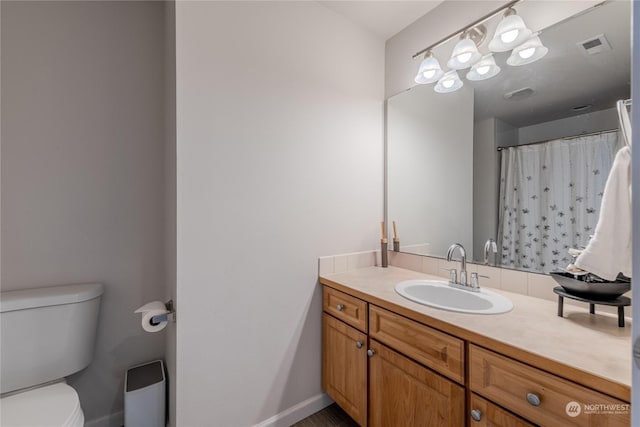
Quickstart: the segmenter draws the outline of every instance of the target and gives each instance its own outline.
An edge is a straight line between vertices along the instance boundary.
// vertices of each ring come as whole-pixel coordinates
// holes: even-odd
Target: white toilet
[[[0,335],[1,339],[0,376],[1,380],[0,423],[1,427],[31,426],[81,427],[85,423],[77,392],[65,382],[64,378],[87,367],[93,356],[100,301],[103,290],[102,284],[78,284],[2,292],[0,294]]]

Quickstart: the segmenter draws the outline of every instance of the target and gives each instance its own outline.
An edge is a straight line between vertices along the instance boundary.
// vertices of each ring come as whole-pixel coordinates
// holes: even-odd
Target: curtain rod
[[[547,140],[532,142],[529,143],[510,146],[501,147],[497,147],[497,151],[501,151],[508,148],[514,148],[533,145],[541,144],[559,140],[570,140],[590,136],[603,134],[615,132],[619,132],[619,129],[609,129],[611,130],[606,130],[594,132],[586,133],[578,135],[566,137],[556,138]]]

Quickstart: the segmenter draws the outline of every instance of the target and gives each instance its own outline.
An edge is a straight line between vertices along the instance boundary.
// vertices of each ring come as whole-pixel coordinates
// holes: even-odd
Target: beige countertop
[[[394,267],[385,268],[369,267],[343,273],[329,274],[320,276],[320,283],[330,286],[379,306],[490,349],[626,401],[630,401],[631,373],[631,324],[627,317],[625,328],[618,328],[616,316],[604,314],[590,315],[587,308],[564,304],[564,317],[557,317],[557,303],[529,296],[511,293],[497,289],[490,289],[506,296],[513,302],[514,308],[509,313],[494,315],[484,315],[457,313],[433,308],[410,301],[395,292],[394,285],[400,281],[412,279],[426,279],[445,280],[439,277]]]

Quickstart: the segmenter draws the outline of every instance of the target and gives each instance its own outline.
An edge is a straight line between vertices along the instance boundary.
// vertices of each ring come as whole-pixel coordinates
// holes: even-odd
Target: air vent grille
[[[610,51],[611,47],[608,41],[604,35],[602,34],[591,38],[577,43],[578,47],[581,51],[587,55],[594,55],[606,51]]]

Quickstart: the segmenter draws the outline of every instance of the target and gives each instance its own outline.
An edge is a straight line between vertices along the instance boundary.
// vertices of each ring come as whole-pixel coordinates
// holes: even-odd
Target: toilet
[[[4,427],[31,426],[80,427],[84,425],[84,418],[77,392],[65,382],[64,378],[85,368],[90,364],[93,355],[100,302],[104,287],[100,284],[76,284],[68,285],[0,292],[0,337],[1,341],[0,378],[0,425]]]

